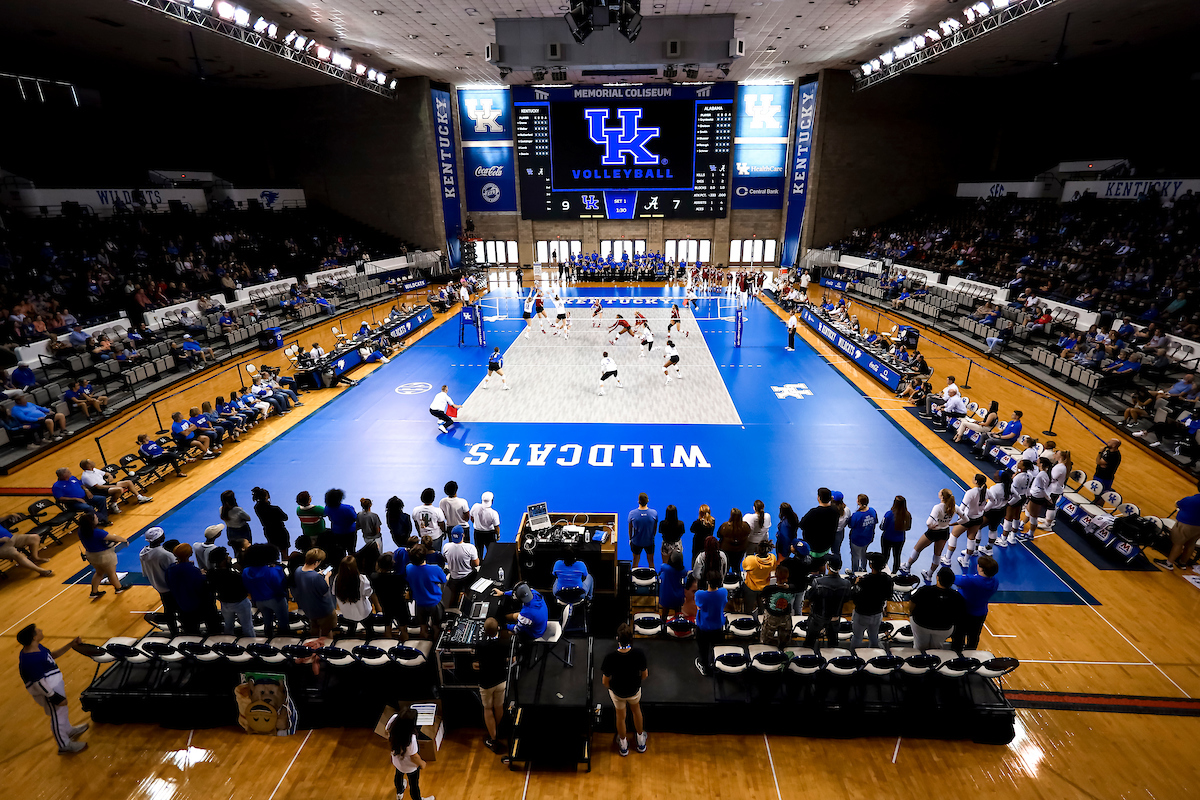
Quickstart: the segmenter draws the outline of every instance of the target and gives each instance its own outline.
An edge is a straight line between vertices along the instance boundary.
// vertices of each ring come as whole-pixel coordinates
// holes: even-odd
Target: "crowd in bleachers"
[[[1196,197],[1189,191],[1171,200],[1151,194],[1138,201],[1103,201],[1087,196],[1073,202],[1008,198],[964,198],[928,204],[881,225],[858,229],[837,245],[844,253],[891,259],[897,263],[1012,288],[1014,296],[1026,289],[1033,295],[1101,313],[1102,322],[1129,316],[1141,324],[1155,322],[1170,334],[1194,338],[1200,334],[1200,310],[1190,299],[1200,281]]]

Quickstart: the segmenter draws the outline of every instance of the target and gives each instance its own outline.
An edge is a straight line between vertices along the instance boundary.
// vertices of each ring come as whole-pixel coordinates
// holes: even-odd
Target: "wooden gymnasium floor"
[[[1024,709],[1017,711],[1017,739],[1001,748],[965,742],[881,739],[827,740],[774,736],[695,736],[655,734],[652,717],[649,752],[622,759],[603,734],[596,735],[592,774],[510,772],[482,744],[481,730],[450,731],[437,761],[421,778],[424,790],[444,800],[555,799],[584,792],[598,800],[660,797],[677,790],[697,797],[775,800],[821,797],[902,798],[950,792],[969,797],[1105,798],[1193,796],[1200,790],[1200,779],[1193,755],[1200,728],[1197,717]],[[57,757],[46,719],[17,682],[15,630],[33,620],[45,629],[51,649],[78,635],[91,642],[142,632],[141,612],[158,606],[154,591],[144,586],[91,605],[86,587],[62,585],[82,564],[71,544],[49,550],[56,579],[40,579],[17,569],[0,586],[0,648],[9,677],[0,701],[4,747],[0,754],[0,784],[34,798],[64,798],[87,794],[115,798],[382,798],[393,793],[386,744],[369,731],[329,729],[278,739],[249,736],[236,729],[178,731],[143,725],[97,726],[83,736],[90,748],[78,756]],[[993,605],[982,646],[1018,657],[1023,664],[1005,685],[1013,689],[1177,698],[1200,697],[1200,642],[1190,624],[1200,608],[1200,591],[1174,574],[1098,570],[1053,534],[1039,539],[1037,545],[1100,600],[1101,606]],[[129,508],[111,527],[118,533],[134,532],[334,396],[340,389],[307,395],[305,408],[263,425],[219,460],[191,464],[187,480],[172,479],[156,487],[153,505]],[[1194,491],[1192,480],[1127,441],[1116,487],[1146,513],[1167,514],[1177,499]],[[854,366],[802,326],[803,337],[919,441],[966,480],[975,470]],[[1052,406],[1011,383],[974,369],[969,397],[999,399],[1002,410],[1021,408],[1031,429],[1045,428]],[[94,454],[91,431],[85,441],[72,441],[0,481],[0,490],[50,486],[53,468]],[[1106,438],[1113,430],[1075,410],[1085,425],[1058,414],[1056,438],[1089,473],[1099,442],[1088,428]],[[82,719],[77,696],[92,678],[93,662],[71,652],[61,659],[75,722]],[[966,361],[927,344],[922,348],[940,376],[965,374]],[[137,431],[157,428],[146,411],[114,437],[113,451],[128,452]],[[225,374],[195,391],[196,398],[239,386],[233,374]],[[0,512],[25,508],[31,497],[0,496]],[[964,348],[924,329],[922,336],[962,354]],[[991,362],[989,368],[1019,384],[1024,379]],[[312,338],[328,346],[333,338],[324,325]],[[347,314],[345,325],[352,328],[370,311]],[[873,313],[860,308],[860,319],[874,328]],[[187,394],[170,403],[173,408],[190,404]],[[131,415],[110,420],[110,429]]]

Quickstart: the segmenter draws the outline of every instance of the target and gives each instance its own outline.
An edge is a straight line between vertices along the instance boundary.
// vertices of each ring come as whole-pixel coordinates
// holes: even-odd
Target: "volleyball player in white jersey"
[[[685,304],[690,304],[694,312],[698,309],[697,297],[695,288],[689,283],[685,293]]]
[[[934,567],[938,566],[941,553],[949,536],[951,525],[958,511],[955,505],[953,493],[945,487],[939,493],[939,503],[933,507],[926,521],[927,529],[918,539],[911,554],[900,570],[900,575],[908,575],[922,551],[928,547],[933,546],[933,556],[930,569],[922,572],[922,577],[926,583],[932,582]]]
[[[593,300],[592,309],[592,315],[593,319],[592,326],[594,328],[602,326],[604,307],[601,298],[598,297]]]
[[[977,473],[974,477],[974,486],[965,492],[961,503],[958,507],[960,522],[952,527],[947,546],[943,552],[940,562],[942,566],[950,566],[957,549],[958,538],[966,532],[972,551],[974,547],[973,541],[977,539],[979,530],[982,524],[986,503],[986,494],[987,480],[985,475]]]
[[[675,372],[675,376],[681,379],[682,375],[678,365],[680,358],[675,345],[672,340],[668,338],[664,354],[666,360],[664,364],[663,372],[666,377],[666,384],[670,383],[672,379],[669,371],[673,368]]]
[[[530,329],[533,323],[536,290],[531,287],[529,295],[525,298],[523,308],[523,318],[526,322],[525,338],[530,338]]]
[[[641,342],[642,348],[640,353],[640,357],[644,358],[648,353],[652,351],[654,344],[654,334],[647,324],[641,334]]]
[[[1027,531],[1023,520],[1020,529],[1019,539],[1026,540],[1032,540],[1034,531],[1038,528],[1039,521],[1052,505],[1050,498],[1051,472],[1053,466],[1051,460],[1043,457],[1039,459],[1036,473],[1031,484],[1029,500],[1026,506],[1026,513],[1029,527]]]
[[[1009,470],[1002,470],[997,477],[997,482],[987,490],[987,502],[984,513],[984,525],[989,531],[988,542],[981,550],[983,554],[992,555],[992,548],[997,542],[1007,513],[1008,505],[1015,493],[1012,487],[1013,473]],[[969,568],[967,563],[974,552],[977,541],[969,540],[966,550],[959,560],[964,569]]]
[[[1072,466],[1070,450],[1059,450],[1051,457],[1053,465],[1050,473],[1051,478],[1048,490],[1051,505],[1046,511],[1043,521],[1044,525],[1039,526],[1046,530],[1053,530],[1054,521],[1057,513],[1057,504],[1066,487],[1066,482]]]
[[[1021,510],[1028,499],[1034,475],[1032,471],[1032,463],[1022,459],[1018,464],[1012,480],[1012,494],[1010,498],[1001,535],[996,541],[996,546],[1005,547],[1011,544],[1017,544],[1016,532],[1020,527]]]
[[[559,331],[566,331],[566,322],[567,316],[564,302],[557,291],[552,294],[552,302],[554,306],[555,316],[555,320],[552,326],[554,329],[554,335],[557,335]]]
[[[605,381],[609,378],[615,378],[618,388],[624,388],[619,377],[617,366],[607,351],[602,353],[601,372],[598,395],[605,395],[604,386]]]

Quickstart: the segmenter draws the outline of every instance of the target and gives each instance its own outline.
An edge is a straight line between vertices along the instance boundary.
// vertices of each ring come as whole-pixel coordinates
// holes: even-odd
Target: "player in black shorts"
[[[679,306],[673,302],[672,306],[670,319],[667,330],[668,337],[673,326],[678,331],[682,331],[681,322],[681,312]],[[685,332],[685,338],[687,335]]]
[[[671,382],[670,370],[674,368],[676,377],[682,377],[678,364],[680,360],[677,350],[672,340],[668,338],[664,355],[666,359],[663,370],[667,385]]]
[[[495,347],[493,353],[489,356],[488,370],[487,374],[483,382],[482,386],[486,388],[493,374],[499,375],[501,379],[503,388],[507,391],[509,388],[503,370],[503,356],[500,352],[500,347]]]
[[[601,327],[602,323],[604,307],[601,298],[595,298],[592,305],[593,323],[592,327]]]
[[[609,353],[606,350],[602,355],[600,384],[598,394],[602,396],[605,394],[604,389],[604,383],[607,379],[612,378],[616,379],[618,388],[624,388],[620,380],[615,362],[609,357]]]
[[[609,340],[609,344],[615,344],[618,337],[623,334],[627,334],[632,338],[636,338],[628,321],[624,319],[622,315],[618,314],[616,320],[608,330],[609,334],[616,330],[616,332]]]

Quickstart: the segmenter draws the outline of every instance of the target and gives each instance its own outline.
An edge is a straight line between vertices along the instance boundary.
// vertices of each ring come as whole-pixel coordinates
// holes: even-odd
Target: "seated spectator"
[[[185,334],[181,345],[182,357],[189,365],[189,370],[193,372],[202,368],[209,360],[216,361],[212,348],[199,345],[190,334]]]
[[[21,519],[16,515],[11,515],[0,520],[0,559],[10,560],[20,566],[33,571],[42,577],[49,577],[53,575],[53,571],[38,565],[47,563],[49,559],[40,557],[41,542],[39,536],[32,534],[15,534],[8,528]],[[23,551],[28,550],[28,555]]]
[[[80,462],[81,479],[85,487],[95,495],[107,498],[110,512],[120,513],[119,502],[126,492],[135,496],[139,503],[146,503],[151,502],[153,498],[143,495],[133,481],[127,479],[123,480],[114,480],[110,474],[98,468],[92,459],[85,459]]]
[[[1153,409],[1157,396],[1139,387],[1134,389],[1130,399],[1130,405],[1123,411],[1123,424],[1128,427],[1133,427],[1137,421],[1154,413]]]
[[[67,468],[61,468],[56,471],[57,480],[52,487],[52,493],[57,503],[66,510],[90,514],[94,511],[102,525],[108,525],[108,505],[107,496],[96,496],[85,486],[80,479],[73,476]]]
[[[593,596],[594,586],[594,578],[589,573],[587,567],[583,562],[579,561],[574,548],[568,548],[562,559],[558,560],[552,567],[552,574],[554,578],[552,593],[556,598],[560,591],[568,589],[582,589],[586,598],[590,600]]]
[[[160,466],[169,463],[171,464],[177,477],[188,477],[182,471],[180,465],[188,461],[185,454],[177,451],[167,452],[155,441],[151,440],[148,434],[143,433],[138,435],[137,439],[139,455],[147,466]]]
[[[505,618],[512,626],[513,632],[526,642],[539,639],[546,633],[548,620],[548,610],[545,602],[540,593],[522,582],[509,592],[502,592],[497,588],[492,590],[494,595],[506,598],[510,607],[512,603],[519,604],[520,608],[505,614]]]
[[[173,438],[180,449],[186,453],[194,441],[203,448],[201,458],[209,460],[217,457],[221,452],[219,447],[212,447],[210,438],[202,432],[198,432],[193,424],[183,417],[182,413],[177,411],[172,414],[172,422],[171,429]]]
[[[189,411],[188,421],[195,429],[197,433],[208,437],[216,449],[220,450],[225,434],[224,426],[218,427],[197,407],[193,406]],[[234,441],[238,440],[235,433]]]
[[[10,373],[9,379],[15,388],[25,390],[37,386],[37,379],[33,371],[26,362],[21,361]]]

